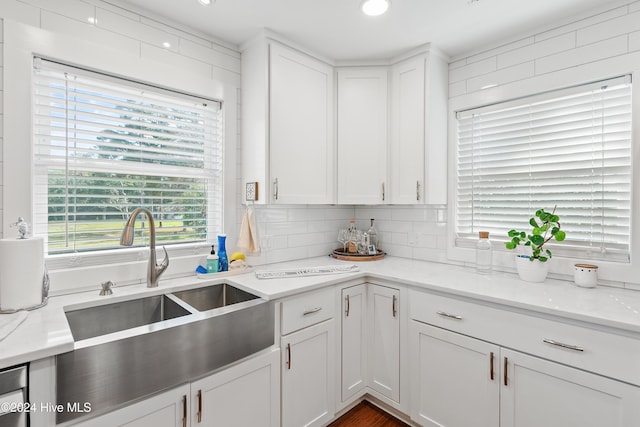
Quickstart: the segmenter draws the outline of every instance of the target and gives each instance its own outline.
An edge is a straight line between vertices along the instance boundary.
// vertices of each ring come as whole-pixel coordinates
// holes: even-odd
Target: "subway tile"
[[[467,63],[467,59],[465,58],[461,58],[463,59],[455,60],[452,62],[448,63],[449,70],[460,68],[466,65]]]
[[[281,223],[267,223],[267,230],[270,235],[283,236],[294,234],[307,233],[307,222],[283,222]]]
[[[95,17],[95,6],[76,0],[28,0],[28,3],[47,11],[78,21],[87,23],[90,17]]]
[[[40,9],[35,6],[27,4],[17,0],[2,0],[2,9],[0,9],[0,17],[23,23],[35,27],[40,27]]]
[[[325,215],[325,212],[323,208],[318,206],[319,207],[296,207],[287,209],[287,221],[302,221],[317,220],[324,219]]]
[[[451,98],[466,94],[467,91],[466,86],[466,79],[461,81],[449,84],[448,94],[450,99]]]
[[[574,33],[568,33],[549,39],[528,45],[519,49],[509,51],[498,55],[497,60],[498,69],[506,68],[533,60],[551,54],[571,49],[575,47],[575,37]]]
[[[640,31],[629,34],[629,38],[628,43],[629,52],[637,51],[640,50]]]
[[[520,49],[534,43],[534,38],[535,37],[531,36],[505,44],[471,56],[467,59],[467,63],[471,64],[478,61],[490,58],[490,57],[500,55],[504,53]]]
[[[172,34],[144,24],[137,20],[129,18],[107,10],[98,8],[96,11],[97,25],[102,28],[108,29],[116,33],[131,37],[153,46],[162,47],[167,50],[178,51],[179,45],[179,38]],[[163,47],[165,42],[169,43],[170,47]]]
[[[629,7],[629,13],[640,11],[640,1],[635,1],[637,2],[630,3],[628,7]]]
[[[622,6],[594,15],[579,19],[575,21],[538,34],[535,36],[536,42],[552,38],[565,33],[575,31],[587,27],[627,14],[627,6]]]
[[[452,83],[489,73],[495,71],[497,67],[496,57],[494,56],[484,60],[458,68],[449,71],[449,82]]]
[[[579,46],[592,44],[602,40],[608,39],[617,36],[640,30],[640,11],[603,22],[577,31],[577,45]]]
[[[140,50],[140,44],[137,40],[117,34],[107,30],[100,28],[88,23],[84,23],[64,17],[60,15],[44,11],[42,14],[42,28],[57,33],[83,39],[95,44],[106,46],[121,54],[126,54],[135,56],[139,56]]]
[[[186,39],[180,38],[179,43],[179,50],[180,54],[214,65],[222,69],[236,73],[240,73],[240,58],[228,55],[215,50],[210,47],[206,47]]]
[[[268,264],[282,262],[293,260],[307,258],[307,248],[288,248],[287,249],[283,249],[269,250],[265,255],[265,259]]]
[[[385,244],[383,249],[388,255],[393,256],[407,258],[412,258],[412,248],[408,246],[402,245]]]
[[[392,207],[386,206],[357,206],[355,209],[355,218],[365,220],[372,218],[376,220],[387,219],[391,219]]]
[[[211,79],[211,65],[189,58],[180,55],[167,49],[148,44],[143,42],[141,45],[141,58],[148,59],[165,64],[170,64],[174,68],[181,68],[189,71],[189,74],[195,74],[204,78]]]
[[[535,76],[534,61],[529,61],[491,73],[467,80],[467,89],[469,93],[478,91],[493,86],[512,82]]]
[[[621,55],[627,52],[627,36],[625,35],[577,48],[569,51],[556,54],[536,60],[536,75],[543,74],[597,61],[606,58]]]

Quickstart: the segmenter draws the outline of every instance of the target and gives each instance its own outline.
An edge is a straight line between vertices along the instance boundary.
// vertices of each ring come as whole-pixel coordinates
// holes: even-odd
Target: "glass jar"
[[[481,274],[490,274],[492,270],[492,248],[491,243],[489,239],[489,232],[485,231],[479,231],[479,238],[476,244],[476,271]]]

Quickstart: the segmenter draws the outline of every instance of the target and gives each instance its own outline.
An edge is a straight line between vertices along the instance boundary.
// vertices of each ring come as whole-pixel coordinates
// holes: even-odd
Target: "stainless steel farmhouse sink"
[[[216,284],[198,288],[67,311],[66,314],[75,342],[73,351],[56,356],[56,401],[66,409],[87,403],[91,403],[91,414],[97,414],[110,410],[131,401],[195,380],[215,370],[274,344],[274,304],[228,284]],[[80,412],[64,411],[56,414],[56,423],[62,423],[84,415]]]
[[[79,341],[141,326],[187,315],[192,313],[165,295],[157,295],[149,297],[142,298],[88,308],[69,311],[65,313],[73,336],[75,341]]]
[[[254,299],[259,297],[239,289],[227,284],[216,285],[177,292],[172,294],[198,310],[204,311],[238,303]]]

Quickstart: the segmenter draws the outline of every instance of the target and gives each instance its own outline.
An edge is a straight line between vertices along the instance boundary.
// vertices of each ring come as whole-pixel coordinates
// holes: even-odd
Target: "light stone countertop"
[[[30,312],[28,317],[15,331],[0,342],[0,368],[52,356],[73,350],[74,342],[64,314],[65,309],[74,309],[165,293],[217,283],[225,282],[269,300],[277,299],[355,279],[363,279],[389,281],[440,293],[464,297],[483,302],[586,323],[594,326],[611,328],[640,339],[640,292],[636,291],[602,286],[592,289],[579,288],[572,282],[549,279],[542,283],[532,283],[521,281],[515,273],[494,272],[490,275],[478,275],[474,269],[451,265],[389,257],[382,260],[356,263],[336,260],[329,257],[318,257],[257,267],[256,271],[300,268],[330,265],[358,265],[359,272],[277,279],[257,279],[254,272],[233,276],[201,280],[194,275],[189,277],[161,280],[157,288],[150,289],[143,285],[115,287],[113,296],[104,297],[98,296],[98,288],[92,291],[52,297],[46,307]]]

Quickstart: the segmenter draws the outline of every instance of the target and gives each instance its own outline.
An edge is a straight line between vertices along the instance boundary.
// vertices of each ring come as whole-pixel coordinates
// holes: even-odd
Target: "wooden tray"
[[[373,261],[383,259],[385,255],[385,253],[379,250],[377,250],[375,255],[360,255],[362,254],[344,252],[342,248],[337,248],[329,255],[335,258],[340,260],[353,261]]]

